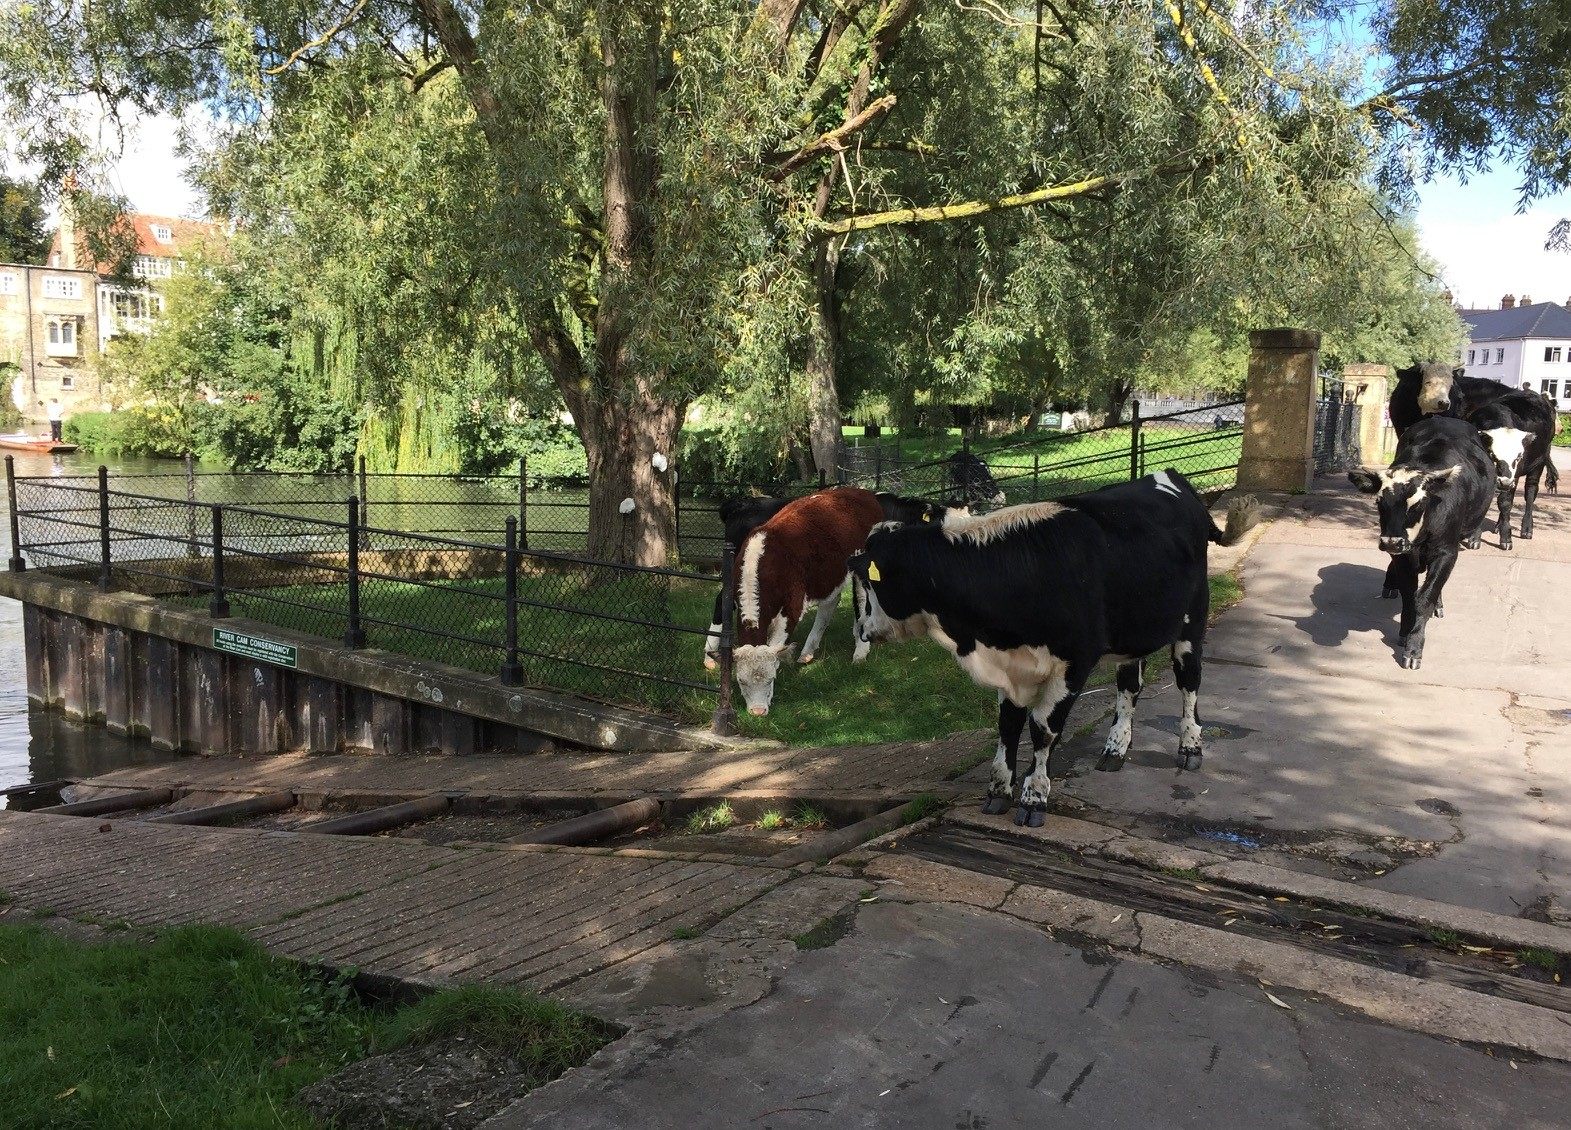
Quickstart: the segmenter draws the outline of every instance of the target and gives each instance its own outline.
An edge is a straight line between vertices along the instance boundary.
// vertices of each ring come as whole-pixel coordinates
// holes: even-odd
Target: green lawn
[[[1560,428],[1553,442],[1558,446],[1571,447],[1571,413],[1561,413],[1559,417]]]
[[[437,993],[412,1006],[384,1011],[360,1003],[345,980],[327,981],[223,928],[187,927],[99,944],[69,941],[32,924],[0,928],[0,1122],[9,1127],[190,1127],[194,1128],[313,1127],[316,1123],[292,1102],[299,1089],[370,1053],[464,1031],[515,1057],[539,1083],[583,1061],[610,1037],[603,1025],[545,1001],[512,991],[462,990]]]

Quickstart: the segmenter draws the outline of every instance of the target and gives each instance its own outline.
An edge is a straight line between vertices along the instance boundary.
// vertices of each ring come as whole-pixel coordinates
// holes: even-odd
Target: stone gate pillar
[[[1318,357],[1321,336],[1317,331],[1289,328],[1275,328],[1250,332],[1250,355],[1246,387],[1243,445],[1237,477],[1239,489],[1299,492],[1307,491],[1313,474],[1313,444],[1319,386]]]
[[[1390,366],[1377,363],[1352,363],[1345,366],[1343,381],[1352,394],[1354,402],[1360,406],[1359,429],[1359,456],[1361,463],[1369,467],[1385,464],[1385,414],[1392,371]]]

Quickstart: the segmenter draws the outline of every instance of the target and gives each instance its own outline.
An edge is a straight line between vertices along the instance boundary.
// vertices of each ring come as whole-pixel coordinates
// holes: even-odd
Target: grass
[[[1461,938],[1455,931],[1439,928],[1431,928],[1426,931],[1427,936],[1431,943],[1440,948],[1451,950],[1457,949],[1461,944]]]
[[[514,1056],[538,1082],[578,1064],[615,1033],[554,1003],[513,991],[462,989],[435,994],[391,1013],[360,1002],[346,978],[325,979],[296,964],[273,956],[232,930],[194,926],[96,944],[66,940],[34,925],[0,927],[0,1088],[7,1127],[312,1127],[316,1123],[292,1104],[299,1089],[368,1054],[462,1031]]]
[[[1559,430],[1553,440],[1553,444],[1557,446],[1571,447],[1571,413],[1561,413],[1559,417]]]
[[[769,810],[762,814],[756,823],[759,830],[772,831],[783,829],[789,826],[790,822],[786,815],[776,810]]]
[[[706,808],[698,810],[690,815],[686,823],[686,831],[692,835],[709,834],[723,831],[736,824],[737,818],[732,806],[727,801],[720,801]]]
[[[909,825],[943,810],[947,805],[946,801],[932,793],[921,793],[904,806],[900,816],[902,825]]]
[[[700,931],[695,928],[683,926],[673,930],[671,936],[672,940],[692,940],[700,937]]]
[[[829,820],[827,814],[817,807],[809,803],[800,803],[792,817],[792,822],[795,827],[806,830],[812,830],[823,829],[829,825]]]
[[[1516,955],[1520,963],[1535,966],[1550,972],[1556,972],[1560,969],[1561,961],[1560,955],[1553,951],[1535,947],[1530,947],[1518,950]]]

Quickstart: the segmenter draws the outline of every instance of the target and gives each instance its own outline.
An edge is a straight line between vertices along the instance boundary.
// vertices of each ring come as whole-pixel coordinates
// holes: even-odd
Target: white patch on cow
[[[1040,698],[1031,715],[1043,729],[1045,736],[1041,746],[1033,750],[1033,768],[1022,784],[1020,806],[1028,808],[1046,806],[1051,790],[1049,767],[1050,752],[1057,735],[1048,722],[1054,710],[1070,693],[1063,676],[1068,664],[1056,659],[1058,668],[1042,691]]]
[[[981,515],[947,514],[943,524],[944,535],[952,542],[965,538],[980,546],[1021,527],[1051,518],[1065,509],[1060,504],[1052,502],[1040,502],[1007,507]]]
[[[1132,740],[1134,708],[1136,696],[1130,692],[1121,690],[1118,694],[1115,721],[1109,732],[1104,748],[1104,754],[1122,759],[1126,755]]]
[[[1013,786],[1012,772],[1009,765],[1006,747],[1003,743],[999,742],[992,762],[990,783],[988,791],[990,796],[1007,797],[1012,796]]]
[[[1183,658],[1191,654],[1194,650],[1191,642],[1186,640],[1178,640],[1173,645],[1173,654],[1175,661]]]
[[[742,623],[760,627],[759,563],[764,550],[766,534],[759,532],[749,538],[744,549],[738,600]]]
[[[1185,613],[1183,617],[1183,624],[1187,625],[1191,623],[1191,619],[1189,614]]]
[[[1152,475],[1156,489],[1160,492],[1174,496],[1181,496],[1182,492],[1165,469]]]
[[[821,645],[829,623],[840,602],[843,593],[850,580],[849,573],[838,586],[817,603],[816,613],[813,625],[802,650],[800,662],[805,665],[812,661]]]
[[[634,499],[630,497],[626,497],[620,503],[618,509],[620,514],[624,515],[631,514],[634,510],[636,506]]]
[[[784,612],[780,612],[770,621],[768,636],[769,646],[778,647],[784,645],[789,635],[789,626],[787,617]]]
[[[750,713],[760,716],[767,714],[772,700],[773,687],[782,658],[789,654],[789,648],[767,645],[743,645],[735,649],[733,657],[735,677]]]
[[[1527,442],[1533,437],[1533,433],[1509,427],[1484,430],[1493,458],[1497,465],[1497,479],[1500,486],[1509,487],[1513,485],[1518,475]],[[1503,474],[1498,471],[1502,465],[1506,470]]]
[[[704,648],[704,666],[709,669],[713,669],[717,664],[716,658],[719,652],[720,645],[721,625],[715,621],[709,625]]]
[[[1182,715],[1180,725],[1180,751],[1200,751],[1202,736],[1201,727],[1197,719],[1196,709],[1198,696],[1196,691],[1185,689],[1182,693]]]
[[[1028,703],[1044,697],[1044,686],[1055,703],[1066,692],[1063,676],[1068,663],[1054,655],[1045,646],[998,649],[979,644],[968,655],[956,657],[962,668],[979,685],[1003,691],[1015,703]],[[953,640],[930,624],[931,636],[955,655],[957,649]]]

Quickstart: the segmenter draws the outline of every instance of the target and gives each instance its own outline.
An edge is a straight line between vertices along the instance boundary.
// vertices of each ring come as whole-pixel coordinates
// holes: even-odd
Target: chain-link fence
[[[134,477],[135,490],[112,488],[107,474],[100,479],[14,478],[11,483],[12,568],[40,569],[209,611],[218,617],[236,615],[360,647],[373,646],[501,677],[503,683],[551,688],[609,701],[670,708],[694,717],[712,705],[722,684],[702,670],[701,660],[717,579],[688,572],[612,564],[520,546],[515,498],[495,520],[501,535],[484,541],[404,531],[366,520],[358,497],[331,498],[345,482],[267,482],[278,502],[263,506],[211,501],[223,477],[239,492],[259,487],[252,476],[201,476],[195,503],[187,500],[184,476]],[[367,510],[372,516],[427,515],[431,510],[406,508],[373,488]],[[446,506],[479,506],[487,516],[499,505],[478,495]],[[148,478],[170,479],[146,491]]]
[[[1313,448],[1314,475],[1319,476],[1331,474],[1357,466],[1361,459],[1360,431],[1362,407],[1352,399],[1351,392],[1339,378],[1322,377],[1320,395],[1317,400]]]

